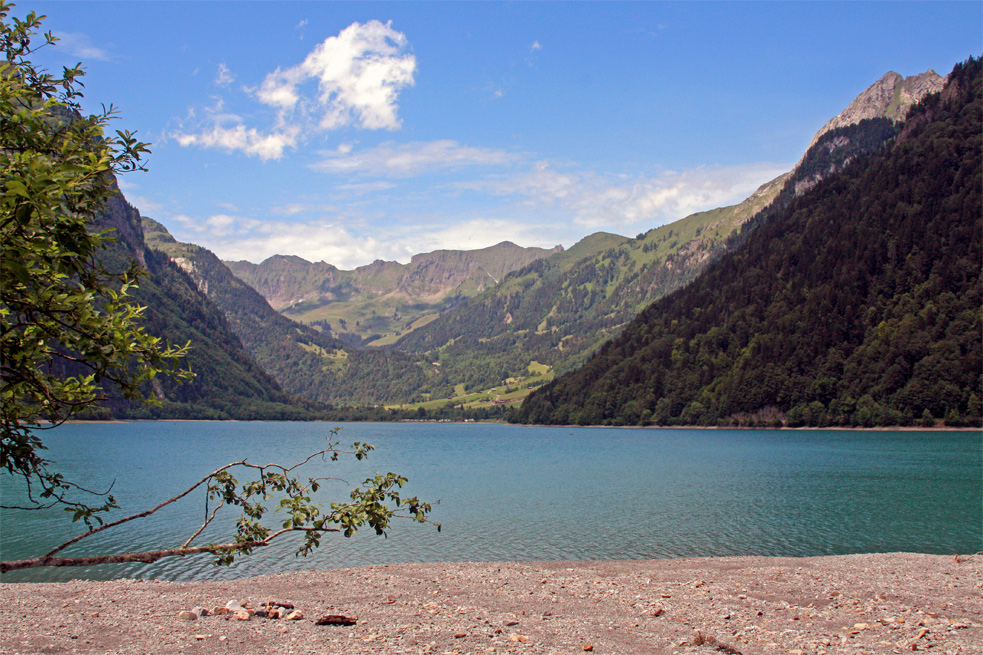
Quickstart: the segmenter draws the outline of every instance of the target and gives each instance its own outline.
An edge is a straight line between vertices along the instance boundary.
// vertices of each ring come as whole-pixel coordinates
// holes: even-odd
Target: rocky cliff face
[[[896,123],[904,121],[910,108],[930,93],[940,92],[944,87],[945,79],[930,69],[924,73],[906,78],[893,71],[888,72],[863,92],[845,109],[826,123],[813,137],[807,152],[794,168],[793,173],[800,172],[807,156],[826,134],[834,130],[857,125],[862,121],[873,119],[887,119]],[[800,175],[795,184],[795,197],[804,194],[825,178],[841,169],[851,161],[852,157],[840,157],[836,151],[854,147],[849,137],[841,135],[822,144],[831,163],[823,169],[814,168],[808,175]]]
[[[899,121],[905,118],[910,107],[930,93],[940,92],[943,88],[945,79],[931,69],[921,74],[905,78],[893,71],[888,72],[863,92],[842,112],[828,121],[816,134],[810,143],[811,148],[821,136],[833,129],[856,124],[864,119],[883,118]]]

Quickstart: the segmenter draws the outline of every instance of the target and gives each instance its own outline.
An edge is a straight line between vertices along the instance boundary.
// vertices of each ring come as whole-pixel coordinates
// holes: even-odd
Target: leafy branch
[[[145,511],[93,527],[38,557],[0,562],[0,572],[40,567],[89,566],[99,564],[133,562],[153,563],[162,558],[207,553],[215,554],[217,565],[230,565],[238,555],[246,555],[288,533],[299,532],[305,536],[296,554],[306,556],[320,545],[322,534],[334,532],[350,537],[362,527],[369,526],[379,535],[386,535],[392,521],[398,518],[441,526],[428,518],[433,505],[414,497],[405,497],[400,490],[408,479],[393,473],[367,478],[362,486],[352,489],[348,502],[333,502],[326,511],[314,502],[313,495],[324,481],[335,478],[313,477],[302,480],[295,472],[314,461],[333,462],[346,454],[362,461],[375,447],[357,441],[344,451],[338,447],[340,442],[332,440],[341,428],[331,430],[326,447],[289,467],[278,463],[254,464],[243,459],[220,467],[178,494]],[[181,546],[138,553],[121,553],[84,557],[56,557],[64,550],[96,534],[151,515],[202,488],[205,489],[204,522]],[[221,508],[230,506],[240,508],[234,541],[219,544],[191,545],[216,518]],[[277,530],[269,528],[261,522],[271,508],[286,515]],[[258,480],[240,481],[232,472],[242,469],[258,473]],[[65,508],[75,513],[74,521],[87,518],[86,508]]]

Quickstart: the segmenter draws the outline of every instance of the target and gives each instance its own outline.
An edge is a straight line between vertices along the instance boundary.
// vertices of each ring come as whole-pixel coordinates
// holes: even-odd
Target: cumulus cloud
[[[373,148],[355,152],[350,146],[341,146],[336,152],[325,153],[325,159],[312,166],[316,170],[329,173],[352,173],[371,176],[410,177],[439,170],[460,168],[470,166],[499,166],[517,161],[518,156],[503,151],[465,146],[453,140],[439,140],[430,142],[414,142],[405,144],[385,143]]]
[[[281,158],[286,148],[296,148],[302,135],[354,126],[366,129],[399,130],[398,97],[401,90],[414,84],[416,61],[414,56],[405,52],[408,46],[407,38],[388,23],[373,20],[363,24],[357,22],[316,46],[299,65],[270,72],[259,86],[250,90],[252,97],[276,112],[272,127],[266,130],[248,126],[242,121],[211,115],[205,126],[191,132],[180,131],[172,135],[183,147],[193,146],[238,151],[267,160]],[[235,79],[223,62],[214,81],[220,86],[231,86]]]
[[[318,96],[309,99],[307,109],[318,115],[318,127],[324,131],[354,124],[367,129],[397,129],[401,126],[397,115],[399,91],[413,85],[416,66],[415,56],[403,53],[408,44],[405,35],[393,29],[391,24],[373,20],[363,24],[355,22],[336,36],[327,38],[312,51],[301,64],[284,70],[278,69],[265,78],[256,95],[261,102],[282,110],[292,110],[302,101],[301,85],[310,81],[317,82]]]
[[[376,238],[356,236],[343,227],[335,224],[311,222],[266,222],[263,230],[243,235],[215,235],[203,241],[204,245],[215,252],[224,260],[246,260],[258,263],[271,256],[278,254],[295,255],[311,261],[325,261],[343,269],[351,269],[377,259],[408,259],[409,255],[404,252],[405,248],[392,242],[380,242]]]

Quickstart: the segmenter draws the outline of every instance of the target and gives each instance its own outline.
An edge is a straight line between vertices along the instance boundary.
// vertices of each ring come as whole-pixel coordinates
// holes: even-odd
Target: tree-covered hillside
[[[225,315],[232,330],[255,360],[287,391],[312,400],[336,404],[372,404],[410,401],[442,384],[441,372],[421,357],[395,352],[357,349],[306,325],[297,323],[276,312],[259,293],[236,277],[211,251],[196,245],[177,242],[160,223],[147,218],[142,218],[148,244],[162,258],[185,271],[195,282],[199,290]]]
[[[142,323],[150,334],[160,336],[175,344],[191,343],[191,349],[184,362],[195,374],[194,379],[182,385],[161,376],[151,381],[151,391],[162,403],[161,407],[133,406],[108,388],[110,399],[107,406],[115,417],[150,418],[284,419],[309,417],[317,409],[314,404],[289,395],[243,348],[239,339],[232,331],[225,315],[200,292],[191,278],[165,256],[146,247],[139,213],[119,193],[111,199],[94,228],[111,229],[117,240],[98,256],[111,269],[123,270],[133,260],[145,267],[146,273],[133,294],[138,303],[146,306]]]
[[[469,390],[487,388],[523,375],[533,361],[560,374],[579,368],[600,344],[611,338],[651,302],[693,281],[707,265],[742,241],[738,233],[742,225],[788,204],[800,193],[863,154],[876,150],[900,128],[889,119],[873,119],[828,132],[807,152],[795,170],[764,185],[742,203],[695,214],[629,239],[612,235],[593,235],[564,253],[540,260],[508,276],[502,283],[398,341],[396,349],[425,353],[440,363],[448,380]]]
[[[780,211],[769,212],[738,248],[708,267],[691,285],[651,305],[613,341],[605,344],[583,368],[559,379],[530,396],[514,418],[522,422],[598,424],[773,424],[783,419],[792,425],[877,425],[981,422],[981,302],[983,147],[980,60],[972,59],[956,67],[942,93],[929,96],[913,109],[901,134],[882,153],[858,158]]]

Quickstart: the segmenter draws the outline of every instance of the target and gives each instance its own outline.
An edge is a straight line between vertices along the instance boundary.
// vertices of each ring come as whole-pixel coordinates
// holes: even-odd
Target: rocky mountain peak
[[[865,119],[886,117],[897,121],[904,119],[910,107],[919,101],[928,94],[941,91],[946,80],[931,69],[923,73],[905,78],[891,70],[866,89],[842,112],[828,121],[816,134],[810,143],[811,148],[821,136],[833,129],[856,124]]]

